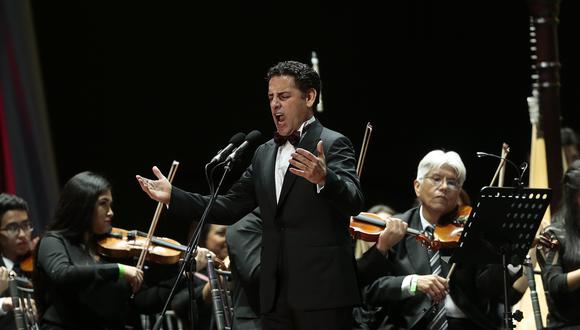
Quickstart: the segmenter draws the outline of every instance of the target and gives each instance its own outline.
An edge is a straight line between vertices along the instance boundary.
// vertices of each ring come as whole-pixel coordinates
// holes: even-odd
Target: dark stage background
[[[405,211],[415,199],[412,184],[420,158],[433,147],[459,151],[469,171],[465,188],[472,197],[489,182],[497,165],[496,160],[475,158],[476,151],[500,153],[502,141],[511,145],[510,159],[519,164],[526,159],[530,145],[530,127],[526,98],[531,91],[528,11],[526,1],[404,1],[383,3],[310,1],[256,3],[248,2],[105,2],[95,1],[61,2],[32,0],[35,25],[60,184],[82,170],[92,170],[105,174],[113,181],[117,227],[147,229],[156,206],[139,188],[134,174],[151,175],[151,165],[158,165],[166,174],[173,159],[181,162],[174,184],[190,191],[208,192],[202,167],[237,131],[261,130],[265,141],[274,130],[267,99],[267,85],[263,77],[269,67],[279,61],[290,59],[309,62],[311,51],[318,52],[323,88],[324,113],[316,114],[322,123],[351,137],[358,156],[366,122],[370,121],[375,126],[361,179],[367,207],[382,202]],[[580,128],[579,102],[580,70],[575,36],[580,26],[578,1],[564,0],[561,5],[559,32],[562,88],[561,92],[563,125]],[[188,224],[172,224],[163,218],[159,232],[184,241]],[[512,180],[515,171],[508,167],[506,180]]]

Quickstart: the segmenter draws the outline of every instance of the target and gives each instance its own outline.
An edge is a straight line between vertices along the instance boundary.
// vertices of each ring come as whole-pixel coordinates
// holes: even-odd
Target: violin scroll
[[[540,234],[536,236],[533,242],[532,246],[536,246],[542,248],[546,248],[550,250],[558,250],[560,247],[560,243],[556,236],[553,232],[547,231],[545,231]]]

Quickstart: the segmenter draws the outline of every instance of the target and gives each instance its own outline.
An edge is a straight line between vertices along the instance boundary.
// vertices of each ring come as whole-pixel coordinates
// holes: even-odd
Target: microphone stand
[[[177,277],[174,282],[171,291],[157,320],[152,329],[157,330],[161,329],[163,317],[166,313],[170,303],[175,294],[176,289],[181,278],[185,272],[185,268],[188,267],[188,288],[191,298],[193,291],[193,275],[196,266],[195,259],[191,257],[196,255],[201,229],[205,223],[207,217],[216,199],[221,186],[223,183],[226,176],[231,170],[231,161],[228,161],[224,167],[224,172],[221,177],[216,189],[213,189],[213,185],[210,183],[211,196],[202,216],[193,235],[188,244],[188,246],[181,261],[181,265]],[[190,319],[193,323],[193,308],[190,304]],[[216,165],[217,168],[221,163]],[[206,174],[207,172],[207,165],[206,167]]]

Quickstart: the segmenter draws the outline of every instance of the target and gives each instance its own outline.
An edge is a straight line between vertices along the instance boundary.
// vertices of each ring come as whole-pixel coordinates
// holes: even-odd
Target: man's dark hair
[[[18,196],[6,193],[2,193],[0,196],[0,218],[3,217],[6,212],[13,210],[20,210],[28,212],[28,206],[27,202]]]
[[[285,75],[294,77],[298,89],[305,93],[311,88],[315,89],[317,93],[313,106],[314,109],[319,102],[321,90],[321,82],[320,77],[316,71],[308,65],[295,61],[283,61],[270,68],[266,78],[269,81],[272,77]]]
[[[578,136],[574,130],[572,128],[568,127],[562,127],[561,130],[561,142],[562,146],[567,146],[569,145],[578,146]]]

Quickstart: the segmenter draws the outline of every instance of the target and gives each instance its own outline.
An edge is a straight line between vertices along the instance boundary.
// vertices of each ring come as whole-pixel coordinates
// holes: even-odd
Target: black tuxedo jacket
[[[407,235],[385,257],[373,247],[358,260],[358,269],[360,273],[361,285],[369,284],[365,292],[365,296],[370,304],[387,308],[387,316],[380,329],[419,329],[423,327],[428,318],[431,306],[431,301],[426,295],[419,292],[414,296],[404,298],[401,289],[402,282],[405,276],[412,274],[425,275],[431,273],[427,250],[412,236]],[[455,271],[449,282],[451,295],[454,301],[469,320],[482,329],[498,328],[500,320],[497,311],[497,304],[503,301],[503,274],[501,265],[497,264],[481,265],[457,264]],[[420,216],[420,207],[411,209],[401,215],[394,216],[408,223],[409,227],[422,231]],[[510,305],[516,302],[522,297],[510,286]],[[443,278],[448,273],[450,265],[442,260],[441,265]],[[511,285],[517,278],[517,274],[510,277]],[[447,251],[442,251],[443,256]]]
[[[323,127],[317,120],[306,128],[305,134],[297,147],[306,149],[315,154],[318,141],[322,139],[326,159],[327,175],[324,188],[318,194],[316,185],[287,171],[278,204],[275,192],[275,164],[278,147],[272,139],[259,146],[254,155],[250,166],[226,194],[218,197],[207,220],[212,223],[231,224],[251,212],[257,205],[261,209],[263,224],[260,289],[261,312],[268,312],[273,308],[276,289],[282,275],[288,287],[288,302],[291,307],[301,310],[310,310],[334,308],[360,304],[360,295],[357,284],[354,256],[348,230],[350,216],[359,213],[364,202],[355,170],[354,149],[349,139],[338,133]],[[174,187],[169,208],[170,215],[191,220],[202,215],[209,197],[186,192]]]
[[[257,209],[229,227],[226,233],[226,239],[229,253],[230,263],[230,268],[232,275],[232,298],[234,309],[234,317],[232,330],[252,330],[261,329],[259,299],[259,282],[261,266],[260,253],[261,255],[262,221],[260,217],[259,209]]]

